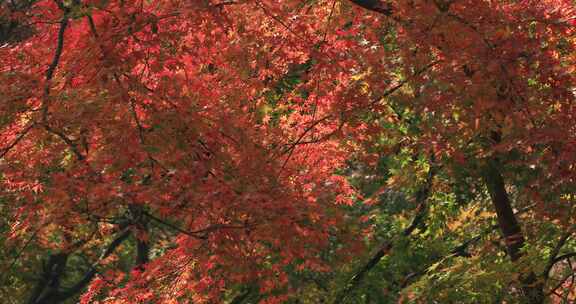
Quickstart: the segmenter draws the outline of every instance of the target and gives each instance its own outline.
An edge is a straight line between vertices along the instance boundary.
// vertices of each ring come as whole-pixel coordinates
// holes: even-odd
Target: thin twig
[[[32,123],[24,129],[11,144],[1,150],[0,154],[0,158],[2,158],[13,148],[23,139],[32,128],[32,127],[36,124]]]

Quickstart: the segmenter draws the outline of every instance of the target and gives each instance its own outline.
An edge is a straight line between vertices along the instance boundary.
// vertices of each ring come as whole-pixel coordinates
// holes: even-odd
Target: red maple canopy
[[[542,171],[528,189],[536,202],[573,184],[576,159],[574,86],[574,4],[568,0],[520,1],[439,0],[357,1],[238,0],[138,1],[40,1],[0,2],[0,20],[10,20],[11,25],[0,28],[0,194],[12,203],[2,210],[9,222],[9,241],[22,246],[31,236],[51,254],[47,263],[52,269],[30,303],[56,303],[90,286],[82,298],[84,304],[107,287],[107,303],[127,303],[154,299],[155,303],[219,301],[227,287],[255,283],[271,303],[286,300],[292,286],[286,274],[288,267],[324,271],[329,266],[320,256],[337,239],[346,244],[334,253],[343,261],[360,250],[361,231],[349,230],[349,219],[341,210],[361,197],[339,172],[351,157],[371,163],[384,130],[382,121],[393,123],[404,119],[384,101],[393,96],[405,107],[427,119],[418,126],[421,137],[407,139],[403,146],[427,152],[438,162],[465,162],[472,158],[494,161],[489,177],[500,153],[519,151],[524,166],[539,165]],[[132,273],[98,273],[130,235],[137,237],[137,257]],[[520,235],[520,241],[510,241],[513,258],[523,240],[516,226],[506,226],[506,192],[502,184],[487,181],[504,235]],[[83,251],[93,265],[72,288],[62,290],[57,279],[73,255]]]

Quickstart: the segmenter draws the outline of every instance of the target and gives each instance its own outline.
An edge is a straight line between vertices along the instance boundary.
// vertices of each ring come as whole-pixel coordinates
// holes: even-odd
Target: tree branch
[[[576,257],[576,252],[570,252],[572,253],[567,253],[557,257],[554,259],[552,264],[555,264],[563,260],[568,259],[574,257]]]
[[[554,248],[551,253],[550,256],[549,260],[543,273],[544,279],[545,280],[549,279],[550,272],[555,264],[561,260],[557,260],[559,254],[562,248],[565,244],[566,242],[574,232],[574,228],[571,228],[563,234]]]
[[[110,256],[116,249],[118,247],[130,236],[131,232],[129,228],[126,228],[107,246],[101,254],[97,261],[91,265],[90,270],[85,274],[83,278],[71,287],[63,291],[58,294],[58,300],[62,301],[69,298],[78,293],[88,285],[97,273],[97,268],[103,260]]]
[[[192,231],[186,230],[159,218],[147,212],[143,212],[143,216],[144,215],[148,217],[154,221],[167,227],[175,231],[186,235],[195,238],[205,240],[208,236],[208,234],[212,233],[218,230],[227,229],[248,229],[257,225],[249,225],[248,223],[241,225],[236,225],[216,224],[208,226],[208,227]]]
[[[497,225],[491,225],[483,231],[477,235],[465,241],[459,245],[450,250],[449,254],[437,260],[438,261],[451,257],[468,257],[472,256],[468,252],[468,248],[475,243],[479,241],[486,235],[487,235],[500,227]],[[426,273],[430,267],[426,267],[424,270],[412,273],[407,276],[404,280],[401,286],[403,288],[407,287],[414,279]],[[534,205],[530,205],[522,209],[515,213],[515,215],[519,215],[524,213],[528,211]]]
[[[391,4],[391,3],[386,2],[378,0],[351,0],[349,1],[359,6],[368,10],[373,11],[377,13],[382,14],[386,16],[391,16],[393,12],[393,8]]]
[[[61,281],[62,276],[64,273],[68,257],[68,253],[59,253],[55,254],[50,254],[48,260],[44,266],[43,274],[33,290],[28,302],[30,304],[46,304],[57,303],[58,291]]]
[[[16,138],[13,142],[4,148],[0,150],[0,158],[2,158],[7,154],[8,154],[11,149],[13,148],[25,137],[35,124],[33,123],[32,123],[26,127]]]
[[[81,161],[85,159],[84,155],[82,155],[82,154],[78,148],[78,145],[71,139],[62,132],[54,129],[51,127],[46,123],[45,125],[44,123],[44,129],[48,132],[55,135],[68,145],[71,150],[78,160]]]
[[[354,289],[359,285],[366,275],[369,272],[379,263],[381,259],[391,251],[393,247],[393,240],[388,240],[380,248],[352,277],[346,285],[337,295],[333,303],[336,304],[343,303],[353,289]],[[415,230],[423,221],[427,212],[427,202],[432,186],[433,179],[436,173],[436,168],[433,165],[429,170],[425,185],[416,193],[416,202],[418,203],[417,212],[411,223],[401,234],[406,237],[411,235]]]
[[[60,27],[58,32],[56,49],[51,63],[48,68],[46,72],[45,82],[44,89],[44,102],[42,108],[42,118],[43,122],[46,122],[48,113],[50,89],[51,89],[51,82],[53,78],[61,57],[63,51],[65,35],[65,32],[69,23],[69,17],[68,19],[69,10],[64,8],[64,14],[60,22]]]

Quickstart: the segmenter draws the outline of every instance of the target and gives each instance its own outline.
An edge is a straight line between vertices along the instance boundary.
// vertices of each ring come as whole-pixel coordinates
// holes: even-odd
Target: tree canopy
[[[576,299],[576,230],[576,2],[569,0],[12,0],[0,2],[0,296],[3,303],[53,304],[60,303],[230,303],[573,303]]]

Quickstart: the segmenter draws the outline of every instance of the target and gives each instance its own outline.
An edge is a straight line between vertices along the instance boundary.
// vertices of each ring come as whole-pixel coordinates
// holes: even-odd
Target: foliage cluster
[[[76,303],[334,303],[572,303],[576,301],[575,234],[576,188],[576,3],[566,0],[122,0],[0,0],[0,302],[37,304]]]

